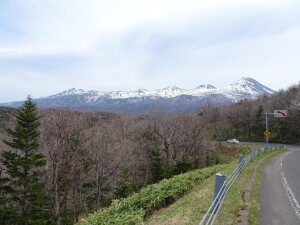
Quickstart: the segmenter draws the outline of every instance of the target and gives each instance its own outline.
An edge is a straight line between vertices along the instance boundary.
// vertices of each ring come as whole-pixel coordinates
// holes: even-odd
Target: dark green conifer
[[[163,160],[160,153],[159,149],[155,149],[151,152],[150,159],[151,159],[149,167],[151,175],[151,182],[149,183],[157,183],[168,175],[171,176],[171,174],[168,174],[167,168],[168,170],[168,168],[166,164],[164,164]]]
[[[128,168],[126,167],[125,167],[121,169],[119,183],[118,181],[117,186],[115,190],[115,197],[118,198],[124,198],[128,196],[134,192],[134,187],[130,172]]]
[[[3,169],[0,181],[1,192],[0,194],[2,198],[0,202],[0,224],[16,224],[20,225],[43,224],[51,224],[50,215],[51,217],[51,212],[49,209],[49,202],[45,192],[44,184],[41,179],[42,168],[47,164],[44,155],[38,152],[39,144],[39,139],[40,133],[38,128],[40,124],[36,105],[29,96],[16,114],[16,124],[14,129],[6,129],[10,139],[3,141],[9,147],[2,152],[0,159]]]

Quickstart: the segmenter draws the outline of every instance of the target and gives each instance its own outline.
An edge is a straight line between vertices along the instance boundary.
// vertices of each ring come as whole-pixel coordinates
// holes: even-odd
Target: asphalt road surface
[[[289,151],[280,154],[268,161],[263,170],[261,187],[260,188],[260,225],[300,225],[300,146],[296,146],[288,145],[287,147]]]

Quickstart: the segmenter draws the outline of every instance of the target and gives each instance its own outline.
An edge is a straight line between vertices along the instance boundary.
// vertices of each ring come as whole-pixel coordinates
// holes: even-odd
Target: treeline
[[[112,199],[125,197],[145,186],[184,172],[192,169],[201,168],[218,163],[218,157],[217,150],[211,141],[207,131],[207,123],[197,115],[189,115],[158,112],[137,116],[94,113],[84,113],[67,110],[40,110],[33,121],[37,124],[30,124],[30,116],[23,118],[29,111],[24,105],[13,118],[6,120],[6,126],[11,127],[7,132],[1,133],[1,139],[6,140],[1,145],[0,185],[1,189],[0,196],[4,201],[0,201],[0,224],[72,224],[88,213],[108,205]],[[31,105],[35,105],[30,98],[25,103]],[[39,134],[30,139],[34,132]],[[30,186],[25,182],[31,182]],[[36,155],[41,153],[45,156]],[[27,190],[27,195],[23,190]]]
[[[295,143],[300,144],[300,85],[293,85],[285,91],[281,90],[270,96],[264,96],[255,100],[249,100],[245,99],[233,105],[221,108],[217,108],[209,106],[200,111],[199,116],[201,117],[210,124],[210,131],[214,139],[220,141],[235,137],[245,141],[255,141],[264,142],[264,137],[263,133],[265,130],[266,124],[265,113],[272,113],[276,110],[287,110],[288,114],[288,118],[276,118],[272,115],[268,115],[268,126],[271,133],[269,138],[270,142],[287,143]]]

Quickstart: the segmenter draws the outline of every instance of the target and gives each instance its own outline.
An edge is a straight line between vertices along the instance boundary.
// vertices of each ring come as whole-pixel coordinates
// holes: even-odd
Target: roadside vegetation
[[[248,224],[253,225],[259,225],[259,215],[260,211],[259,200],[259,190],[262,177],[262,171],[265,164],[267,163],[268,159],[266,159],[260,164],[255,175],[253,185],[250,201],[249,206],[249,211]],[[278,154],[285,151],[286,150],[282,150],[278,152],[272,152],[274,153],[270,156],[273,157]]]
[[[259,225],[259,217],[258,190],[260,182],[260,176],[262,168],[269,158],[267,157],[272,157],[284,151],[283,149],[274,151],[263,153],[258,157],[254,158],[253,162],[246,164],[236,181],[226,196],[225,200],[215,223],[216,224],[235,224],[238,222],[239,210],[242,208],[248,207],[249,213],[248,224]],[[145,224],[150,225],[195,225],[199,223],[212,202],[215,177],[211,176],[200,184],[194,187],[189,193],[167,208],[159,210],[156,213],[146,220]],[[256,164],[263,159],[262,163],[256,172],[255,181],[252,188],[251,198],[249,204],[245,205],[242,200],[246,186]],[[237,165],[237,161],[235,160],[222,168],[219,172],[228,176]]]
[[[141,224],[147,216],[151,215],[153,211],[167,206],[174,202],[188,191],[194,186],[219,171],[223,166],[215,166],[196,170],[175,176],[169,179],[165,179],[156,184],[153,184],[141,189],[140,191],[129,196],[123,199],[113,201],[111,206],[84,219],[79,224],[83,225],[96,224]]]

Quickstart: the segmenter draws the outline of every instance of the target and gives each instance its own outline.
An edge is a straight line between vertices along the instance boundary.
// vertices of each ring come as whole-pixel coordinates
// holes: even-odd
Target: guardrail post
[[[212,208],[212,212],[215,213],[217,211],[219,204],[216,203],[220,202],[224,196],[224,192],[225,194],[224,189],[226,188],[224,184],[227,178],[226,176],[219,173],[218,172],[215,176],[214,197],[213,195],[213,198],[214,204]]]
[[[260,147],[259,149],[258,147],[257,155],[259,156],[261,151]]]
[[[264,152],[265,152],[269,149],[268,148],[266,145],[264,148]]]
[[[250,161],[252,162],[253,161],[254,151],[252,148],[250,155]]]
[[[243,167],[245,162],[244,159],[244,155],[240,154],[242,155],[239,155],[239,161],[238,165],[240,168],[239,169],[239,173],[241,171]]]

